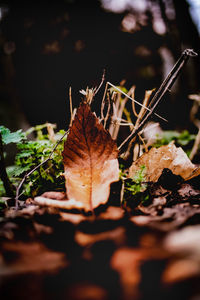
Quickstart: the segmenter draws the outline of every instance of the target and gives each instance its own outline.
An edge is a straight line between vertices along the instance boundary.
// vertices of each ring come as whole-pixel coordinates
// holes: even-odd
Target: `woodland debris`
[[[165,207],[162,209],[162,213],[160,216],[159,213],[156,209],[149,210],[149,214],[147,216],[147,210],[145,210],[146,215],[143,215],[133,216],[129,219],[138,226],[148,226],[165,232],[176,229],[180,226],[184,225],[187,221],[193,217],[195,217],[200,218],[200,207],[192,206],[191,206],[187,203],[180,203],[182,204],[177,204],[172,207]]]
[[[111,259],[111,265],[113,269],[117,271],[120,275],[120,279],[123,289],[124,299],[140,299],[139,290],[139,286],[141,283],[142,278],[141,269],[141,265],[146,261],[153,259],[160,260],[165,259],[170,256],[165,250],[157,246],[154,248],[142,248],[122,247],[117,249],[114,253]]]
[[[193,164],[189,159],[186,154],[181,147],[176,147],[172,141],[170,144],[162,146],[159,148],[152,148],[148,153],[144,153],[140,158],[133,163],[129,170],[129,177],[134,177],[134,174],[139,170],[141,166],[145,165],[146,176],[146,181],[151,181],[156,182],[162,173],[163,169],[167,168],[171,170],[175,175],[180,175],[184,179],[190,179],[200,174],[200,168]]]
[[[169,233],[165,239],[164,243],[164,247],[169,251],[177,253],[181,251],[186,253],[188,257],[192,257],[196,259],[199,264],[200,262],[200,225],[198,224],[199,225],[187,226],[179,230]]]
[[[170,262],[169,263],[164,271],[164,272],[162,275],[162,280],[165,284],[168,283],[180,282],[181,281],[186,280],[192,277],[198,276],[200,271],[200,268],[197,262],[193,260],[188,258],[189,259],[183,258],[185,259],[181,258],[180,259],[176,259]]]
[[[66,194],[65,192],[47,191],[49,192],[45,192],[40,196],[43,197],[56,200],[66,200]]]
[[[80,231],[77,231],[75,235],[75,241],[80,245],[85,247],[90,246],[95,243],[99,241],[112,240],[116,245],[120,245],[119,246],[124,244],[126,240],[125,232],[125,228],[121,227],[118,227],[112,230],[107,231],[99,233],[93,234],[84,233]]]
[[[84,216],[80,214],[76,214],[63,212],[60,212],[61,220],[66,221],[68,221],[72,223],[77,225],[81,222],[86,220],[87,218]]]
[[[9,276],[23,273],[40,272],[38,273],[45,272],[53,272],[62,267],[67,266],[67,262],[64,254],[52,251],[48,249],[41,243],[36,242],[28,243],[20,241],[15,243],[11,242],[4,242],[2,249],[5,252],[9,252],[14,254],[18,259],[7,265],[2,259],[0,262],[0,274],[1,278],[4,276]]]
[[[109,206],[106,211],[101,213],[98,217],[98,219],[105,219],[114,220],[118,220],[124,217],[124,210],[120,207]]]
[[[39,196],[34,198],[34,202],[36,205],[45,206],[53,207],[58,208],[70,210],[73,209],[80,209],[84,208],[83,204],[80,202],[73,199],[62,201],[64,200],[59,200],[47,199],[49,198]]]

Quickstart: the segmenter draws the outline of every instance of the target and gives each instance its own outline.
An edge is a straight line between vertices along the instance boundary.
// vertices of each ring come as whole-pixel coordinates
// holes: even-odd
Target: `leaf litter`
[[[199,258],[200,249],[199,245],[200,207],[199,168],[190,161],[181,148],[177,148],[173,143],[158,149],[153,148],[131,164],[126,180],[135,179],[135,175],[142,165],[145,165],[145,191],[137,192],[128,200],[120,203],[120,194],[113,190],[113,186],[121,188],[122,182],[118,181],[119,177],[118,152],[116,143],[91,110],[88,102],[81,102],[71,126],[63,153],[66,192],[49,191],[32,199],[27,199],[21,210],[13,210],[7,205],[0,215],[0,273],[1,283],[0,290],[6,299],[27,299],[27,294],[30,299],[68,299],[73,300],[104,299],[135,300],[156,299],[198,299],[200,292],[198,281],[200,277]],[[145,200],[139,197],[144,193],[148,196]]]

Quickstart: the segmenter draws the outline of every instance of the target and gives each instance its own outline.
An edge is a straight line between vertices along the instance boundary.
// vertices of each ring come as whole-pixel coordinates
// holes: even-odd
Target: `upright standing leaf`
[[[99,122],[98,118],[91,111],[89,105],[83,102],[79,107],[68,136],[64,146],[63,157],[67,195],[69,199],[74,199],[80,202],[82,202],[86,211],[92,210],[99,205],[105,203],[109,197],[110,183],[118,180],[119,176],[119,169],[117,157],[118,155],[118,150],[115,142]]]

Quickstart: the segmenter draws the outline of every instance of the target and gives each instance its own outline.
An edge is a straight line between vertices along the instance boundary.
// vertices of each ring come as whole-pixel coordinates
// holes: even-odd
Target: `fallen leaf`
[[[177,191],[180,197],[184,198],[182,199],[187,199],[191,197],[195,197],[200,195],[200,190],[198,190],[192,187],[191,184],[185,183],[181,185],[180,189],[177,190],[179,191]],[[200,204],[200,201],[199,202]]]
[[[63,154],[64,170],[65,170],[64,174],[65,178],[67,195],[69,199],[74,199],[82,203],[85,211],[91,211],[98,206],[107,202],[109,196],[110,186],[111,183],[118,180],[119,176],[119,167],[117,158],[118,154],[117,145],[108,132],[104,129],[102,124],[100,124],[98,118],[91,111],[89,105],[83,102],[78,109],[65,144]]]
[[[54,272],[61,268],[62,268],[68,265],[68,263],[63,253],[55,252],[48,249],[42,244],[37,242],[28,243],[20,242],[4,242],[2,248],[3,251],[15,254],[17,258],[16,260],[9,264],[3,261],[0,261],[0,277],[5,276],[18,274],[25,273],[35,272],[39,273],[44,272]]]
[[[188,226],[179,230],[169,233],[165,239],[164,243],[164,247],[169,251],[178,253],[179,252],[185,253],[190,258],[196,259],[199,264],[200,260],[200,225],[195,225],[191,226]]]
[[[78,283],[71,286],[70,287],[67,293],[67,298],[65,299],[78,300],[94,300],[92,299],[99,300],[107,300],[108,298],[107,291],[102,287],[95,284],[90,283],[86,282],[80,283]]]
[[[43,197],[56,200],[66,200],[66,194],[63,192],[49,191],[44,193],[40,196]]]
[[[75,241],[80,245],[84,247],[87,247],[99,241],[109,240],[113,240],[117,245],[122,245],[124,244],[126,239],[125,230],[123,227],[118,227],[114,229],[109,231],[108,231],[95,234],[90,234],[84,233],[80,231],[77,231],[75,235]]]
[[[175,205],[171,208],[167,207],[163,208],[162,215],[158,215],[157,211],[153,209],[148,210],[148,208],[146,208],[145,213],[150,215],[146,215],[132,216],[130,219],[130,221],[139,226],[146,226],[146,225],[150,227],[155,228],[161,231],[166,231],[166,232],[177,228],[182,225],[195,215],[199,218],[200,210],[199,206],[195,207],[196,206],[192,206],[188,203],[181,203]]]
[[[171,283],[179,281],[189,279],[187,278],[193,277],[199,275],[200,271],[200,269],[199,264],[195,261],[191,259],[178,259],[168,264],[162,276],[162,281],[165,283]]]
[[[80,214],[76,214],[63,212],[60,212],[61,220],[66,221],[68,221],[72,223],[77,225],[81,222],[86,220],[86,217]]]
[[[160,260],[168,258],[168,253],[160,248],[159,249],[159,245],[156,245],[156,248],[145,249],[141,248],[121,247],[116,250],[113,254],[110,262],[111,268],[118,272],[120,274],[120,278],[121,284],[123,288],[123,299],[141,299],[139,296],[139,285],[142,279],[141,266],[144,262],[153,259]]]
[[[64,200],[56,200],[50,199],[43,197],[39,196],[34,198],[34,203],[41,206],[46,206],[53,207],[57,208],[68,209],[68,210],[76,208],[77,209],[81,209],[83,208],[83,204],[80,202],[73,199],[62,201]]]
[[[145,172],[146,181],[151,181],[156,182],[162,174],[163,169],[167,168],[171,170],[174,174],[179,175],[184,179],[189,179],[194,177],[200,174],[200,168],[193,164],[189,159],[186,154],[181,147],[176,147],[172,141],[169,145],[165,145],[158,148],[152,148],[149,152],[144,154],[137,160],[133,163],[129,170],[129,177],[134,177],[135,173],[139,170],[142,165],[145,165]]]
[[[100,219],[101,219],[118,220],[124,217],[124,210],[120,207],[109,206],[106,211],[101,213],[98,217]]]
[[[135,249],[133,249],[126,247],[122,247],[114,252],[110,263],[113,270],[117,271],[120,275],[120,281],[123,288],[124,299],[138,299],[139,291],[139,284],[141,279],[140,266],[140,262],[142,258],[143,260],[143,253]]]

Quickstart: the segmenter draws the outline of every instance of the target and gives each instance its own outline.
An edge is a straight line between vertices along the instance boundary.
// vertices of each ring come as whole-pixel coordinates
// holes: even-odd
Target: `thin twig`
[[[132,109],[135,116],[136,117],[138,117],[138,115],[136,111],[135,104],[135,103],[136,102],[132,101]],[[136,86],[133,86],[133,91],[131,96],[134,100],[135,97],[135,90]]]
[[[139,125],[145,113],[145,111],[144,107],[142,107],[138,115],[138,117],[136,121],[135,125],[136,129]],[[153,90],[148,91],[150,90],[146,91],[145,93],[144,100],[143,99],[143,104],[144,106],[148,106],[151,94],[152,94]]]
[[[73,109],[72,103],[72,99],[71,86],[69,89],[69,94],[70,108],[70,114],[71,116],[70,121],[70,125],[72,123]]]
[[[69,131],[70,130],[66,131],[64,135],[60,138],[58,142],[56,143],[47,159],[42,162],[35,167],[25,175],[19,184],[16,190],[15,205],[16,210],[18,207],[19,193],[22,186],[26,179],[35,171],[44,164],[51,159],[52,156],[54,152],[59,144],[68,133]]]
[[[128,141],[139,133],[144,125],[145,125],[151,116],[154,112],[157,106],[164,95],[172,86],[180,73],[184,65],[187,61],[190,56],[195,56],[197,55],[194,51],[190,49],[186,49],[181,55],[174,67],[167,77],[163,82],[158,90],[155,94],[151,101],[151,109],[149,113],[145,115],[138,127],[139,128],[134,129],[131,133],[122,143],[119,147],[118,149],[121,150],[121,149]]]
[[[106,128],[106,124],[109,117],[111,105],[110,102],[110,97],[108,92],[107,97],[108,106],[106,115],[104,119],[104,128]]]
[[[120,97],[121,97],[119,93],[113,93],[112,97],[113,103],[112,101],[113,111],[110,124],[109,129],[108,131],[113,139],[113,135],[115,130],[116,125],[116,121],[118,118],[118,113],[120,102]]]
[[[190,154],[189,156],[190,160],[192,160],[196,154],[198,150],[200,142],[200,129],[199,127],[198,133],[196,137],[195,142],[192,149]]]
[[[125,183],[123,179],[122,180],[122,185],[120,195],[120,204],[124,203],[123,202],[124,197]]]
[[[105,99],[108,87],[108,83],[106,83],[106,84],[103,97],[101,105],[101,122],[104,118],[104,112],[103,114],[105,103]]]
[[[94,94],[93,96],[95,96],[98,92],[100,89],[102,85],[105,80],[105,70],[104,68],[101,81],[98,87],[96,89],[95,87]]]

